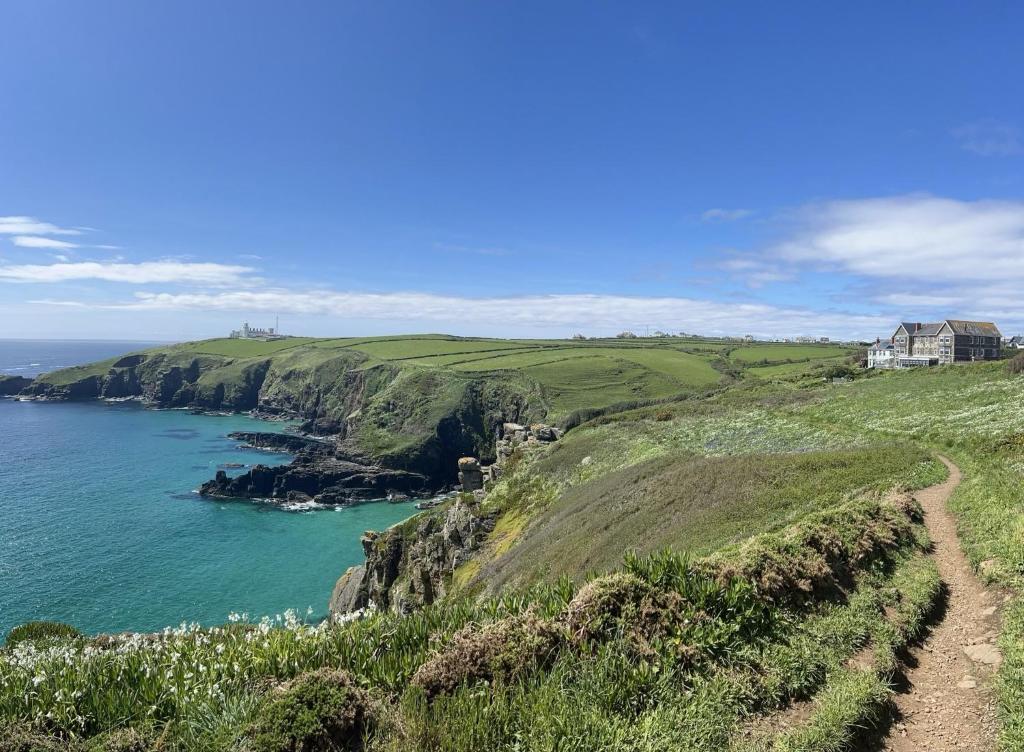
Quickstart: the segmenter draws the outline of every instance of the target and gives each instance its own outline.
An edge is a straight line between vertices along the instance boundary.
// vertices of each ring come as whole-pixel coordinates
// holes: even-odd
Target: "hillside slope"
[[[492,454],[496,427],[505,422],[559,421],[571,419],[574,411],[599,410],[620,403],[635,403],[697,393],[719,384],[726,359],[716,350],[673,339],[632,341],[496,340],[419,335],[403,337],[329,339],[291,338],[273,341],[218,339],[162,347],[40,376],[21,393],[39,398],[80,400],[137,398],[157,407],[223,411],[256,411],[260,414],[300,419],[306,432],[333,437],[343,458],[424,475],[435,488],[453,481],[457,457],[470,454],[487,459]],[[799,353],[779,345],[779,357],[816,355],[826,360],[846,351],[837,347],[802,348]]]

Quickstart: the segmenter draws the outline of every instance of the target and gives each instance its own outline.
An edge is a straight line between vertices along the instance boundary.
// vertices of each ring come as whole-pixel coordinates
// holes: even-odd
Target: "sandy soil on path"
[[[945,611],[920,646],[912,650],[906,673],[906,683],[894,698],[896,711],[887,737],[882,739],[881,748],[892,752],[966,750],[973,752],[989,752],[996,747],[996,725],[995,704],[991,687],[993,673],[1001,661],[996,642],[1002,596],[997,591],[986,589],[974,574],[959,545],[954,518],[947,508],[946,501],[961,480],[960,470],[945,458],[941,458],[950,470],[949,478],[943,483],[918,492],[916,496],[925,511],[925,522],[934,543],[934,557],[946,589]]]

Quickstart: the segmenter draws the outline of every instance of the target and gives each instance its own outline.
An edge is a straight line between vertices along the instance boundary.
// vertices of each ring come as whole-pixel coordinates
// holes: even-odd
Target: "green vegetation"
[[[811,512],[833,506],[856,492],[871,488],[883,491],[911,478],[919,486],[941,479],[946,470],[921,450],[907,445],[882,445],[863,449],[715,457],[670,453],[588,480],[573,478],[559,498],[538,514],[515,546],[504,545],[508,555],[501,555],[477,576],[492,593],[510,584],[569,576],[578,581],[590,572],[607,572],[617,567],[628,550],[648,554],[667,547],[696,554],[710,553],[760,532],[780,529]],[[574,434],[570,433],[561,449],[570,451]],[[521,516],[517,508],[509,516]]]
[[[669,553],[627,557],[623,572],[592,580],[578,589],[566,581],[476,602],[452,600],[406,616],[376,613],[343,623],[306,626],[289,616],[277,623],[237,624],[211,630],[183,627],[158,634],[74,639],[43,649],[25,642],[0,657],[0,715],[13,724],[34,724],[38,732],[71,740],[97,738],[129,729],[158,731],[165,750],[355,749],[364,741],[368,750],[591,749],[719,749],[749,721],[797,696],[812,695],[878,634],[901,634],[894,607],[914,594],[897,588],[920,563],[923,539],[914,505],[867,496],[809,516],[783,533],[758,536],[734,551],[701,560]]]
[[[759,363],[771,363],[790,362],[800,360],[820,360],[852,353],[853,349],[827,344],[804,345],[798,344],[756,344],[732,349],[728,356],[732,359],[746,364]]]
[[[5,647],[12,648],[22,642],[43,642],[51,640],[62,640],[80,636],[80,632],[72,626],[60,622],[44,621],[32,621],[18,626],[9,631],[5,641]]]
[[[363,744],[367,750],[838,750],[880,712],[902,648],[918,633],[940,590],[917,508],[892,488],[921,488],[945,477],[935,452],[951,456],[965,476],[951,502],[968,556],[982,576],[1015,595],[1004,613],[999,691],[1004,748],[1024,749],[1024,429],[1024,379],[1001,364],[972,364],[878,374],[837,385],[822,380],[849,352],[834,346],[750,345],[677,339],[622,341],[502,341],[430,336],[303,341],[274,351],[227,352],[232,340],[167,348],[162,367],[203,358],[199,392],[242,395],[258,364],[267,364],[261,394],[274,404],[347,417],[367,453],[396,460],[436,449],[437,426],[455,415],[480,447],[494,439],[486,432],[508,404],[572,428],[559,443],[522,450],[481,506],[498,517],[488,542],[454,571],[450,597],[414,614],[367,613],[348,622],[306,626],[292,620],[207,630],[186,627],[159,635],[14,641],[0,656],[0,719],[42,739],[101,739],[115,731],[158,732],[172,751],[254,749],[255,741],[326,729],[320,708],[358,704],[362,726],[329,744]],[[345,674],[331,688],[315,683],[325,669]],[[299,698],[308,681],[320,702]],[[349,380],[370,398],[355,402]],[[415,518],[402,529],[417,536]]]

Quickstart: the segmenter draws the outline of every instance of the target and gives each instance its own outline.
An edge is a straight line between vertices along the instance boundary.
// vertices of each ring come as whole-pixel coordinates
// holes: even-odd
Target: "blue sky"
[[[0,15],[0,337],[187,339],[221,334],[245,320],[303,334],[348,335],[435,331],[461,334],[559,336],[651,329],[722,334],[876,336],[898,319],[992,318],[1009,334],[1024,328],[1024,100],[1019,96],[1024,6],[1012,3],[892,2],[839,3],[351,2],[167,2],[8,0]]]

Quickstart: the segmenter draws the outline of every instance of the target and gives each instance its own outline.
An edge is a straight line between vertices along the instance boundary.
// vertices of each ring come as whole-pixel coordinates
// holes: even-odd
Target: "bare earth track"
[[[962,478],[959,469],[946,458],[940,457],[951,473],[945,482],[921,491],[916,495],[925,512],[925,522],[934,543],[934,558],[946,589],[946,609],[921,645],[911,651],[905,689],[894,697],[896,709],[887,737],[882,740],[882,749],[894,752],[965,750],[972,752],[989,752],[996,747],[996,712],[991,686],[994,671],[1002,660],[996,645],[1001,597],[996,591],[986,589],[974,574],[959,545],[955,520],[945,505]]]

